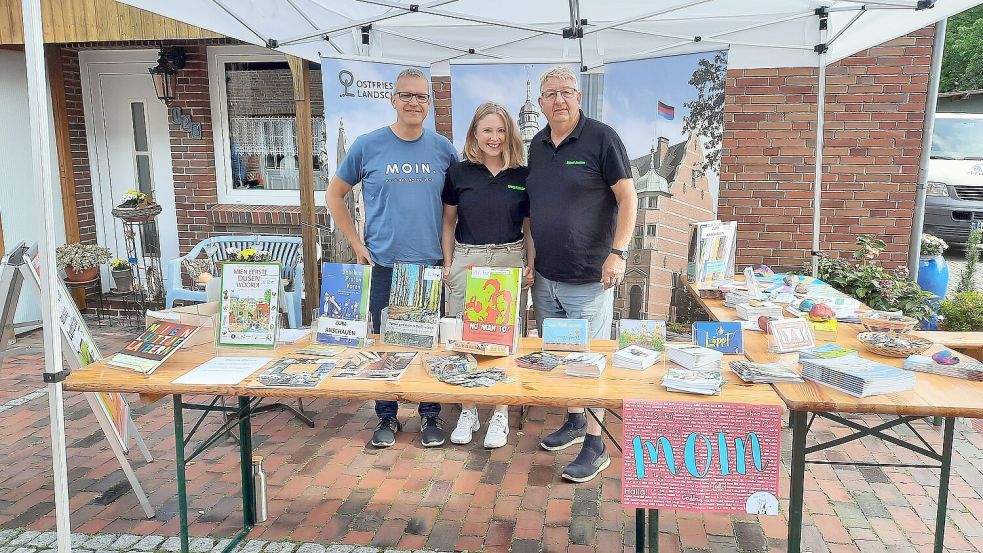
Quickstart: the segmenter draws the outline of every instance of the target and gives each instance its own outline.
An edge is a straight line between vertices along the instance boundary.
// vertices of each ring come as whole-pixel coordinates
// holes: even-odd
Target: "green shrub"
[[[948,331],[983,331],[983,293],[974,291],[957,293],[952,299],[943,300],[940,307],[940,315],[942,319],[941,329]]]

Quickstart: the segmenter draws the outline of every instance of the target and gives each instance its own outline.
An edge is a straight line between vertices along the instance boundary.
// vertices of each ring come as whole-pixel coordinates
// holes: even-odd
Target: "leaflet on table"
[[[122,351],[111,357],[106,363],[112,366],[131,369],[144,374],[149,375],[168,359],[186,341],[199,330],[199,327],[174,323],[156,322],[149,325],[141,335],[127,344]]]
[[[283,358],[277,360],[267,369],[255,378],[259,385],[271,387],[317,388],[339,362],[338,360],[320,358],[316,359],[306,358]]]
[[[663,351],[665,347],[666,335],[666,322],[659,320],[620,319],[618,323],[618,331],[619,349],[632,345],[636,345],[657,351]]]
[[[223,357],[214,358],[196,367],[173,381],[174,384],[193,385],[235,385],[240,383],[273,359],[269,357]]]
[[[464,341],[506,346],[509,354],[517,352],[518,347],[519,329],[518,325],[521,294],[521,268],[476,267],[467,267],[465,296],[466,302],[464,307],[462,337]]]
[[[279,319],[280,263],[247,262],[247,263],[224,263],[221,280],[220,313],[218,346],[245,346],[274,348]]]
[[[342,365],[330,375],[332,379],[374,380],[398,380],[417,356],[417,352],[382,352],[378,354],[364,355],[358,354],[367,354],[372,352],[357,352],[356,356],[348,360],[346,364]]]
[[[740,354],[744,353],[743,340],[743,327],[741,322],[718,322],[700,321],[693,323],[693,331],[694,343],[699,346],[728,354]]]
[[[311,329],[309,328],[305,328],[289,329],[283,328],[279,330],[277,337],[277,343],[282,344],[294,344],[310,335]]]
[[[368,332],[369,302],[371,283],[371,265],[324,263],[322,267],[322,274],[320,312],[316,326],[316,338],[317,342],[357,347],[364,347]]]
[[[442,297],[442,271],[440,267],[433,267],[416,264],[395,263],[393,269],[389,305],[386,309],[382,326],[382,343],[428,349],[435,345],[438,330]]]
[[[546,318],[543,322],[543,339],[542,350],[547,351],[575,351],[584,352],[589,351],[589,321],[585,319]]]

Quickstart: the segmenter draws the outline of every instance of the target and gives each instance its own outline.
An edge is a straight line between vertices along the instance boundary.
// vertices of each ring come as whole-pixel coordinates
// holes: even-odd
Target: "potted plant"
[[[111,273],[116,286],[116,290],[120,292],[129,292],[133,286],[133,277],[132,266],[127,260],[116,258],[111,263]]]
[[[161,206],[155,203],[151,195],[140,192],[139,190],[129,189],[121,197],[118,204],[112,211],[114,216],[128,222],[148,222],[153,220],[162,210]]]
[[[923,234],[920,246],[919,268],[917,282],[922,289],[931,292],[940,298],[945,296],[949,280],[948,266],[942,254],[948,247],[945,241],[930,234]]]
[[[91,282],[98,278],[99,266],[109,260],[111,255],[108,249],[97,245],[91,244],[72,243],[56,248],[56,263],[58,271],[64,269],[67,282]]]

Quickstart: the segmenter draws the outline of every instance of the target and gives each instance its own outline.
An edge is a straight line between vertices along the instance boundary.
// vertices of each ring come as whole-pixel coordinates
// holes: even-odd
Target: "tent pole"
[[[320,247],[316,225],[315,195],[314,191],[312,117],[310,90],[310,72],[307,60],[288,55],[287,60],[292,74],[295,105],[297,145],[300,183],[300,201],[304,266],[304,283],[294,282],[295,288],[303,285],[309,308],[302,309],[302,324],[309,324],[312,312],[309,306],[316,305],[319,297],[318,283],[319,268],[317,251]]]
[[[934,131],[935,116],[947,23],[947,19],[942,19],[936,23],[930,74],[930,79],[927,92],[921,151],[915,194],[915,205],[909,242],[908,265],[911,280],[917,280],[919,268],[919,257],[924,219],[927,190],[926,186],[928,165],[930,160],[932,138]]]
[[[821,221],[821,207],[823,168],[824,126],[825,119],[826,87],[827,54],[825,41],[827,36],[826,17],[822,16],[820,26],[820,33],[823,43],[817,46],[818,56],[818,83],[816,129],[813,217],[813,231],[811,256],[812,270],[812,276],[817,278],[820,247]]]
[[[47,385],[52,443],[52,458],[56,514],[57,546],[59,552],[71,553],[68,483],[62,385],[59,378],[49,378],[62,371],[62,346],[57,324],[57,307],[54,295],[57,289],[54,248],[55,228],[53,214],[51,147],[49,134],[51,115],[48,100],[49,94],[46,76],[40,0],[22,0],[22,11],[31,126],[32,162],[34,169],[34,186],[38,189],[42,204],[42,231],[39,238],[39,250],[41,273],[41,295],[45,368],[45,380],[52,380]]]

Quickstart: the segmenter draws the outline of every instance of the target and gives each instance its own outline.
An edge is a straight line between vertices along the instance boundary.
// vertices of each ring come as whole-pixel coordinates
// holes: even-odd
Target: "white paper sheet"
[[[270,362],[273,358],[267,357],[215,357],[214,359],[202,364],[174,380],[173,384],[196,385],[233,385],[238,384]]]
[[[282,328],[278,331],[276,343],[287,344],[291,344],[297,342],[310,334],[311,330],[310,328],[286,329]]]

